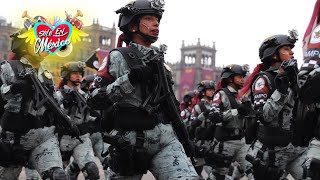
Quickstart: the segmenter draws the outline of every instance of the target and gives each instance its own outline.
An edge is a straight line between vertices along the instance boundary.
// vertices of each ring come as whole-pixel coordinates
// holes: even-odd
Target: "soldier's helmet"
[[[65,79],[69,79],[71,71],[72,72],[81,72],[82,74],[82,76],[84,76],[85,68],[86,66],[84,62],[78,61],[76,62],[69,62],[64,65],[61,67],[61,71],[60,76],[61,74],[61,78]]]
[[[247,73],[249,69],[249,66],[247,65],[243,65],[243,66],[235,64],[230,64],[232,65],[229,65],[223,68],[221,75],[221,80],[226,79],[235,75],[241,75],[246,76]]]
[[[26,29],[22,28],[24,29],[19,30],[16,32],[10,35],[11,39],[12,37],[11,46],[11,51],[15,53],[19,53],[21,47],[25,46],[26,45],[25,40],[25,38],[18,38],[18,36],[26,32]]]
[[[211,89],[215,90],[215,85],[214,81],[210,80],[205,80],[201,81],[198,85],[198,91],[201,92],[206,90],[207,89]]]
[[[293,30],[288,32],[291,34],[289,35],[290,36],[281,34],[275,35],[274,35],[264,40],[260,46],[259,51],[259,56],[261,61],[265,63],[269,61],[270,61],[270,57],[274,55],[277,51],[277,50],[283,46],[290,46],[292,49],[295,45],[295,42],[298,40],[297,37],[298,36],[297,31]]]
[[[194,91],[190,91],[192,92],[188,92],[188,93],[184,95],[183,100],[184,103],[188,103],[192,101],[192,98],[196,96],[196,92]]]
[[[164,11],[163,7],[164,5],[164,0],[136,0],[130,2],[126,5],[115,12],[118,14],[120,13],[118,24],[119,29],[124,32],[128,32],[128,27],[129,23],[135,19],[137,17],[141,15],[148,14],[152,14],[157,16],[160,22],[162,15]]]

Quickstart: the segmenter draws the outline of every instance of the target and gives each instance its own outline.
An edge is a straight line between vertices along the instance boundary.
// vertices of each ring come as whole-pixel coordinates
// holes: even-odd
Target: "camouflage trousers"
[[[215,146],[214,151],[214,152],[218,153],[222,153],[224,155],[228,157],[232,157],[232,158],[239,167],[240,168],[244,171],[249,168],[250,164],[250,163],[245,160],[245,157],[248,151],[249,147],[250,146],[245,143],[245,139],[243,138],[240,140],[234,140],[224,141],[223,144],[223,148],[222,152],[219,152],[219,146],[220,142]],[[227,175],[229,172],[229,166],[227,167],[215,168],[214,167],[213,172],[217,173],[221,175]],[[243,175],[244,174],[238,174],[233,176],[238,176],[232,178],[239,178],[239,176]],[[233,165],[233,163],[229,165]]]
[[[320,141],[314,138],[310,141],[307,153],[306,161],[305,165],[308,169],[310,166],[310,165],[312,158],[319,159],[320,161]]]
[[[295,147],[290,142],[287,146],[283,147],[275,147],[275,165],[280,169],[286,170],[286,172],[291,174],[292,175],[294,179],[301,179],[303,170],[302,166],[304,160],[306,156],[306,148],[304,147]],[[256,141],[254,145],[249,151],[248,154],[254,157],[258,156],[257,155],[257,151],[261,149],[263,144],[259,141]],[[263,156],[264,158],[264,162],[268,156],[266,151]]]
[[[46,171],[51,169],[54,167],[58,167],[63,168],[60,150],[58,144],[57,138],[54,134],[54,126],[47,127],[36,129],[31,129],[27,134],[23,135],[20,139],[20,143],[24,148],[26,150],[31,150],[28,162],[41,174]],[[20,173],[22,169],[22,166],[13,165],[8,167],[0,167],[0,180],[13,180],[18,179]],[[7,136],[9,137],[12,134],[8,132]]]
[[[148,170],[153,174],[156,179],[161,180],[167,180],[190,179],[188,180],[198,179],[198,176],[194,168],[189,160],[186,155],[182,145],[178,140],[176,135],[173,129],[171,124],[163,124],[161,123],[157,125],[153,129],[144,131],[144,142],[143,147],[147,148],[147,153],[152,156],[151,164]],[[115,173],[108,167],[108,175],[107,179],[122,179],[128,180],[141,179],[143,175],[127,176],[121,176]],[[135,144],[136,140],[136,131],[131,131],[124,134],[128,141],[129,140],[131,144]],[[114,135],[117,134],[116,129],[110,134]]]
[[[90,135],[90,139],[92,143],[92,147],[94,152],[94,155],[97,156],[101,163],[103,162],[106,157],[102,157],[102,154],[107,152],[106,151],[108,150],[109,144],[103,142],[101,133],[99,132],[97,132]]]
[[[60,147],[62,152],[68,152],[72,151],[72,156],[74,159],[74,160],[78,165],[80,169],[83,169],[88,162],[94,162],[95,160],[94,154],[91,141],[89,137],[89,133],[85,134],[80,136],[80,137],[83,142],[84,143],[79,143],[81,142],[77,139],[67,135],[63,135],[61,140],[60,141]],[[68,167],[67,170],[65,171],[68,171]]]

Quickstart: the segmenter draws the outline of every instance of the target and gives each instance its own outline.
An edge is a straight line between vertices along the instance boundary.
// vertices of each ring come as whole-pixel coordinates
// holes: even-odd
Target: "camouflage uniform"
[[[26,106],[28,110],[27,115],[23,117],[29,119],[23,119],[29,123],[19,126],[24,132],[21,134],[20,143],[25,151],[26,160],[43,176],[45,172],[52,170],[55,168],[62,168],[62,161],[57,139],[54,134],[55,126],[49,122],[49,126],[46,126],[44,121],[50,121],[50,119],[45,119],[50,116],[44,116],[46,109],[43,105],[39,110],[36,111],[32,108],[33,104],[33,100],[31,100],[26,102]],[[6,112],[3,114],[1,123],[2,129],[1,133],[2,135],[2,141],[12,141],[16,132],[11,130],[18,126],[19,122],[15,122],[15,127],[12,127],[6,118],[13,116],[11,120],[18,120],[17,115],[20,111],[22,99],[22,94],[20,93],[13,95],[10,90],[13,83],[17,81],[14,70],[9,63],[5,62],[1,64],[1,73],[0,75],[2,83],[1,88],[1,95],[7,102],[4,107]],[[22,169],[22,165],[17,165],[11,164],[7,167],[0,167],[0,179],[17,179]],[[40,66],[37,71],[38,78],[42,83],[50,81],[53,86],[51,74],[47,70]],[[27,59],[21,58],[21,63],[26,67],[31,67]],[[10,130],[6,129],[10,127]],[[21,132],[17,129],[20,134]]]
[[[249,164],[245,159],[246,154],[249,148],[246,144],[243,135],[244,125],[244,121],[243,117],[240,117],[237,109],[232,108],[230,100],[225,91],[221,90],[217,91],[213,99],[213,105],[215,108],[223,113],[223,120],[221,123],[217,123],[217,128],[228,129],[228,133],[227,137],[223,137],[222,139],[226,139],[221,141],[218,137],[220,133],[216,131],[214,146],[214,152],[218,154],[220,153],[227,157],[233,161],[235,161],[240,164],[240,168],[242,169],[242,172],[248,168]],[[229,171],[229,166],[224,167],[216,167],[213,171],[221,175],[226,175]],[[237,104],[242,104],[239,100],[236,99],[237,95],[237,91],[230,86],[225,87],[230,91],[233,96],[230,98],[234,98]],[[237,174],[236,177],[239,178],[240,174]]]
[[[256,157],[258,151],[262,148],[263,144],[264,143],[260,141],[272,141],[271,144],[273,145],[266,145],[265,144],[266,148],[272,147],[275,151],[275,160],[274,165],[281,170],[287,169],[288,164],[302,154],[305,150],[305,148],[299,147],[294,147],[289,141],[285,140],[281,142],[277,142],[276,140],[285,139],[286,135],[290,139],[291,130],[292,126],[292,111],[295,103],[294,98],[294,92],[290,87],[288,90],[288,94],[284,94],[280,93],[277,89],[272,89],[271,81],[270,77],[265,74],[261,74],[257,76],[257,77],[252,86],[253,91],[254,103],[254,108],[262,114],[263,118],[259,121],[258,128],[257,142],[253,145],[253,150],[248,153]],[[274,130],[271,137],[269,132],[262,130],[269,128],[278,128],[282,133],[277,135]],[[272,67],[267,71],[273,74],[277,74],[278,67]],[[264,151],[264,157],[263,161],[269,161],[265,158],[268,156],[268,153]]]
[[[193,107],[191,118],[191,123],[195,121],[197,121],[201,122],[199,126],[195,128],[194,135],[195,137],[196,145],[199,149],[199,150],[203,151],[209,147],[213,140],[214,136],[214,128],[210,119],[209,119],[204,115],[205,111],[210,111],[212,108],[212,103],[207,100],[203,98],[202,98],[200,102]],[[210,175],[212,171],[212,167],[205,165],[205,161],[203,157],[201,158],[197,158],[197,163],[195,168],[196,168],[198,174],[201,174],[202,168],[209,175]],[[205,154],[199,154],[199,156],[203,156]]]
[[[78,126],[81,135],[80,139],[84,142],[82,143],[74,137],[72,137],[63,131],[58,130],[58,134],[60,143],[60,147],[63,157],[63,161],[69,161],[72,154],[73,159],[79,167],[85,174],[85,177],[91,179],[98,179],[99,176],[97,166],[95,163],[95,158],[92,143],[90,137],[90,133],[97,132],[97,127],[91,127],[98,124],[94,121],[96,121],[96,117],[91,116],[87,108],[82,113],[78,106],[74,112],[73,109],[76,104],[73,104],[68,107],[64,107],[64,112],[73,118],[71,122]],[[64,85],[62,89],[57,92],[57,99],[59,99],[61,104],[64,98],[69,95],[73,91],[77,89],[72,89],[68,86]],[[88,95],[80,89],[78,91],[80,95],[87,99]],[[79,175],[73,173],[69,166],[65,169],[70,175],[74,174],[75,176]],[[89,170],[88,167],[91,162],[93,169],[92,174],[88,173]],[[70,177],[75,179],[77,177]]]
[[[148,169],[150,170],[157,179],[197,179],[197,175],[192,165],[189,161],[180,142],[179,141],[170,123],[162,123],[160,122],[153,128],[149,130],[143,130],[144,138],[145,140],[143,146],[147,150],[147,154],[151,155],[152,157],[151,163]],[[140,107],[142,102],[141,91],[141,85],[136,83],[135,87],[129,82],[128,75],[130,69],[123,56],[119,51],[115,50],[110,53],[108,61],[103,63],[104,65],[99,69],[107,69],[109,76],[114,78],[113,82],[109,84],[99,84],[102,86],[108,85],[103,93],[107,95],[104,100],[118,104],[125,104],[134,107]],[[145,55],[149,53],[156,53],[154,49],[145,47],[134,43],[130,43],[130,46],[135,46],[139,51]],[[118,174],[115,174],[110,168],[109,178],[120,179],[141,179],[142,175],[143,174],[130,177],[122,177]],[[136,143],[136,131],[127,131],[124,135],[127,140],[133,145]],[[98,96],[98,92],[102,90],[99,88],[92,92],[92,97]],[[118,133],[118,130],[113,130],[110,134],[114,135]],[[95,80],[93,86],[97,85]]]

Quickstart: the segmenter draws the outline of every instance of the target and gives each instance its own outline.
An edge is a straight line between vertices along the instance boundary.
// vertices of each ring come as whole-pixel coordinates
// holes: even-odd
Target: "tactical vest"
[[[242,129],[232,128],[226,128],[226,123],[225,125],[223,121],[223,125],[221,126],[217,126],[215,133],[215,138],[219,141],[224,142],[222,141],[234,140],[238,140],[242,138],[243,136],[243,131]],[[215,94],[221,91],[225,92],[225,94],[226,94],[231,106],[231,109],[237,109],[237,108],[239,105],[236,100],[236,96],[227,88],[223,88],[215,92]]]
[[[41,117],[34,117],[33,115],[29,114],[23,114],[25,113],[21,111],[26,108],[21,107],[20,113],[14,113],[6,111],[3,111],[1,124],[3,131],[7,131],[16,132],[22,134],[26,133],[31,129],[41,128],[45,126],[49,126],[53,125],[53,117],[52,113],[50,116],[49,112],[47,112]],[[18,60],[10,60],[6,61],[2,61],[1,64],[7,62],[10,64],[13,71],[17,80],[22,79],[23,79],[19,74],[19,73],[24,71],[24,65]],[[51,80],[44,76],[42,76],[44,81],[43,83],[48,89],[53,91],[53,85],[52,80]]]
[[[257,131],[256,138],[266,146],[268,147],[279,146],[284,146],[288,145],[291,141],[292,140],[292,136],[291,132],[286,130],[282,129],[282,111],[281,111],[278,117],[279,123],[279,127],[270,127],[266,125],[260,124],[257,123],[258,120],[260,120],[260,122],[263,122],[263,119],[257,119],[256,120],[256,127]],[[253,84],[258,76],[264,76],[268,83],[268,88],[270,92],[274,92],[276,88],[274,82],[275,76],[276,75],[271,72],[267,71],[262,71],[255,77],[251,87],[253,87]],[[253,96],[251,96],[252,103],[254,103]],[[253,94],[253,89],[251,89],[251,94]],[[263,116],[259,116],[259,118],[263,118]]]
[[[158,112],[150,114],[147,110],[139,107],[135,107],[129,104],[120,104],[116,103],[114,107],[109,107],[103,114],[103,118],[107,120],[104,122],[103,127],[107,127],[108,126],[107,130],[110,131],[110,126],[118,130],[133,131],[147,130],[152,129],[159,123],[167,123],[169,122],[167,117],[160,108]],[[130,70],[133,66],[144,65],[142,61],[144,54],[138,50],[136,46],[130,46],[128,47],[122,47],[114,49],[109,53],[116,50],[120,52],[125,60]],[[141,86],[142,98],[143,102],[146,98],[146,92],[145,87]]]

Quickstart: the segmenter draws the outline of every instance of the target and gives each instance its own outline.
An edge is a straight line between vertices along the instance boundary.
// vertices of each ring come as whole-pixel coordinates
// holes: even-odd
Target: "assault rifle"
[[[86,109],[89,110],[90,114],[91,114],[95,117],[99,119],[101,118],[100,114],[96,111],[94,110],[89,106],[88,105],[86,99],[80,94],[78,90],[75,89],[70,92],[70,93],[74,93],[72,94],[76,97],[77,103],[77,105],[80,110],[81,113],[85,112]]]
[[[58,116],[56,119],[59,125],[60,125],[67,130],[72,133],[72,135],[78,139],[82,144],[83,142],[80,138],[80,132],[76,125],[74,125],[71,121],[70,117],[65,114],[61,109],[55,100],[52,96],[48,91],[50,91],[45,87],[44,87],[37,77],[36,72],[31,68],[25,68],[25,69],[21,74],[20,72],[20,76],[24,77],[30,80],[34,86],[35,90],[35,110],[37,110],[43,106],[47,107],[47,109],[52,110],[54,114]]]
[[[189,157],[193,157],[194,151],[193,144],[191,144],[187,130],[178,110],[177,101],[171,86],[174,84],[168,80],[171,79],[170,75],[166,69],[165,70],[165,65],[164,56],[166,49],[166,45],[162,45],[159,52],[154,56],[149,59],[148,57],[143,57],[142,59],[146,64],[152,68],[155,73],[155,77],[154,82],[158,82],[155,84],[153,84],[154,90],[151,97],[150,95],[147,99],[148,102],[143,103],[144,105],[147,104],[156,105],[160,104],[161,107],[169,117],[171,121],[173,128],[175,131],[179,140],[184,147],[186,152]],[[188,153],[187,151],[192,151]]]

